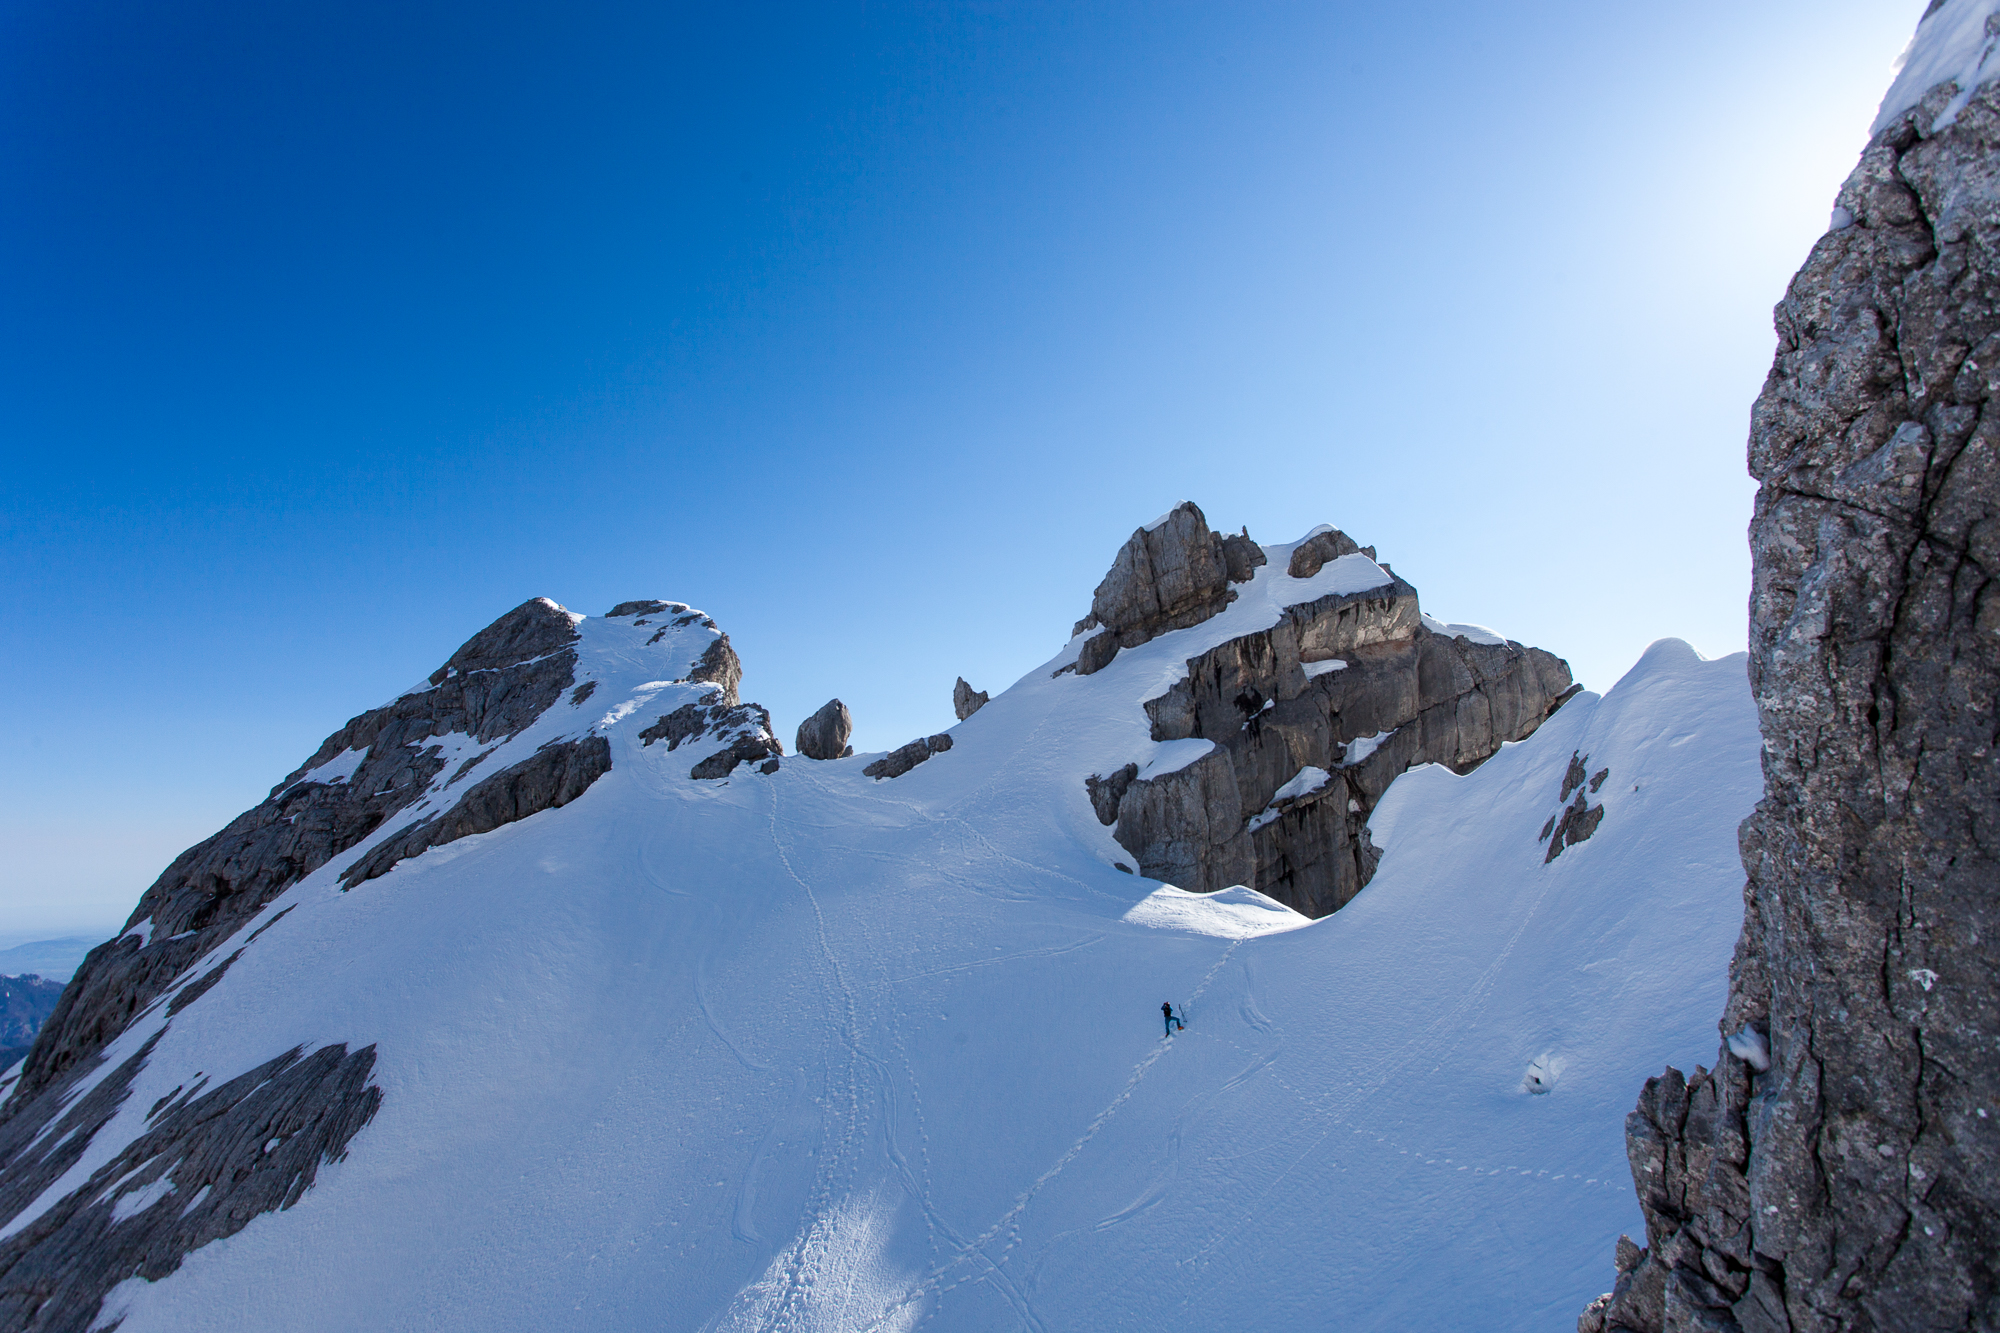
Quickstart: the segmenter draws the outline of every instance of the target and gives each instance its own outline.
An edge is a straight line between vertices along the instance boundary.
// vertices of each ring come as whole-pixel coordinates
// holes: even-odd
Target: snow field
[[[888,783],[861,777],[868,755],[700,784],[686,778],[700,751],[640,745],[635,733],[676,702],[674,657],[598,620],[583,622],[580,673],[600,682],[592,719],[613,746],[614,770],[570,806],[432,851],[344,894],[326,867],[273,903],[256,926],[289,909],[205,996],[172,1020],[126,1109],[203,1073],[218,1081],[296,1044],[376,1043],[383,1110],[299,1205],[199,1251],[162,1283],[126,1282],[107,1305],[126,1329],[903,1330],[1560,1328],[1610,1280],[1611,1241],[1640,1224],[1623,1158],[1622,1120],[1646,1075],[1711,1057],[1742,887],[1733,831],[1760,791],[1755,723],[1740,656],[1712,663],[1664,640],[1608,696],[1578,695],[1537,734],[1462,778],[1432,767],[1402,777],[1376,812],[1381,872],[1346,910],[1313,924],[1244,889],[1202,899],[1111,868],[1124,855],[1090,811],[1082,779],[1158,755],[1139,702],[1171,684],[1189,656],[1369,574],[1345,560],[1293,581],[1280,546],[1223,616],[1127,651],[1094,676],[1056,675],[1077,642],[954,729],[955,748]],[[1536,840],[1573,749],[1610,768],[1597,835],[1545,866]],[[1188,1030],[1162,1039],[1160,1001],[1187,1010]],[[121,1115],[90,1153],[108,1155],[131,1131]],[[1534,1062],[1554,1081],[1541,1096],[1522,1087]]]

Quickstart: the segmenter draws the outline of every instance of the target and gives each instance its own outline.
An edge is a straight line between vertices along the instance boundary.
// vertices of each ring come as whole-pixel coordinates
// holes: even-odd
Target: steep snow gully
[[[201,1204],[171,1153],[110,1172],[160,1109],[294,1052],[371,1049],[373,1103],[291,1200],[105,1291],[96,1326],[146,1330],[911,1330],[1561,1328],[1603,1287],[1602,1258],[1619,1232],[1639,1230],[1621,1132],[1631,1088],[1671,1060],[1687,1066],[1711,1049],[1741,909],[1735,827],[1760,794],[1757,734],[1741,656],[1712,661],[1663,639],[1606,695],[1582,694],[1464,776],[1431,764],[1398,777],[1371,814],[1380,868],[1351,904],[1317,922],[1246,888],[1195,895],[1117,869],[1128,856],[1094,812],[1085,779],[1163,750],[1143,706],[1222,633],[1249,633],[1317,586],[1274,547],[1217,618],[1127,647],[1094,675],[1070,671],[1085,635],[952,729],[952,744],[891,781],[862,776],[873,756],[738,764],[722,780],[693,779],[690,766],[763,730],[719,721],[668,748],[662,718],[720,688],[689,675],[714,630],[704,619],[662,635],[626,616],[576,619],[572,687],[509,747],[604,740],[610,767],[565,804],[413,853],[376,877],[343,885],[342,872],[417,816],[398,816],[256,909],[181,978],[43,1099],[128,1077],[122,1100],[61,1174],[15,1205],[7,1236],[37,1236],[64,1207],[91,1219],[90,1246]],[[1586,762],[1595,833],[1551,860],[1541,834],[1577,795],[1565,778]],[[0,1275],[6,1327],[54,1327],[20,1271]],[[53,1151],[54,1131],[14,1149],[5,1171]],[[1161,1038],[1162,999],[1188,1013],[1186,1032]]]

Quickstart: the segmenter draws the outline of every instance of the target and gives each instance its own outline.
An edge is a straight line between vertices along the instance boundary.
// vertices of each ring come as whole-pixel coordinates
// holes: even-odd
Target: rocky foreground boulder
[[[1314,917],[1343,906],[1370,880],[1379,854],[1365,831],[1372,809],[1394,779],[1414,764],[1440,763],[1467,773],[1509,741],[1524,739],[1578,689],[1562,659],[1470,626],[1458,631],[1422,615],[1416,590],[1384,568],[1377,587],[1300,599],[1266,629],[1233,638],[1188,660],[1186,677],[1144,705],[1155,741],[1209,740],[1214,746],[1194,762],[1156,777],[1143,777],[1137,762],[1087,780],[1092,807],[1145,875],[1202,893],[1245,884]],[[1159,524],[1135,533],[1119,553],[1078,632],[1098,631],[1084,644],[1076,671],[1102,670],[1118,651],[1211,618],[1236,598],[1231,582],[1248,583],[1268,557],[1245,533],[1225,538],[1211,532],[1199,508],[1184,503]],[[1375,554],[1333,528],[1323,528],[1290,549],[1285,571],[1267,570],[1266,578],[1308,580],[1334,559]]]
[[[958,677],[955,683],[953,693],[954,712],[960,721],[966,720],[991,700],[987,691],[977,691],[962,677]]]
[[[1945,81],[1879,128],[1840,193],[1833,221],[1775,311],[1780,349],[1753,414],[1749,464],[1760,485],[1752,527],[1751,675],[1764,740],[1765,798],[1741,829],[1746,908],[1715,1067],[1651,1079],[1627,1125],[1628,1149],[1646,1223],[1646,1244],[1620,1243],[1616,1289],[1584,1313],[1579,1329],[1734,1333],[2000,1329],[2000,787],[1994,702],[2000,697],[2000,175],[2000,99],[1991,83],[1970,94]]]
[[[837,698],[831,700],[799,725],[795,738],[795,748],[801,756],[822,761],[840,758],[852,753],[849,742],[853,729],[852,716],[847,706]]]

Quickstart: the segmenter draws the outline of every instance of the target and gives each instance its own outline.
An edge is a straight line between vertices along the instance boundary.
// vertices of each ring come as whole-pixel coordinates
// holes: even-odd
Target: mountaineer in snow
[[[1175,1015],[1170,1001],[1162,1003],[1161,1009],[1163,1014],[1165,1029],[1165,1035],[1170,1037],[1178,1027],[1184,1030],[1185,1024],[1183,1020]]]

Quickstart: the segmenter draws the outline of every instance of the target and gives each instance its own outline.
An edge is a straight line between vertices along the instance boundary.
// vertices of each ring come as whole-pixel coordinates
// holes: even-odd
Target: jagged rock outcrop
[[[849,743],[854,727],[849,708],[835,697],[800,724],[795,737],[795,749],[802,756],[817,760],[833,760],[852,753]]]
[[[1246,581],[1264,561],[1263,551],[1244,533],[1228,539],[1210,530],[1200,508],[1184,501],[1156,524],[1135,531],[1118,552],[1111,569],[1094,593],[1090,615],[1078,623],[1076,634],[1095,627],[1100,631],[1085,644],[1075,670],[1086,676],[1106,666],[1119,649],[1144,644],[1162,632],[1197,624],[1213,616],[1236,597],[1229,583]]]
[[[1605,815],[1603,805],[1590,806],[1588,796],[1599,791],[1609,774],[1609,769],[1603,769],[1593,776],[1587,774],[1588,757],[1574,750],[1557,798],[1559,806],[1571,802],[1551,815],[1538,836],[1538,840],[1547,843],[1544,864],[1557,858],[1565,848],[1587,841],[1596,831]]]
[[[13,1102],[27,1100],[110,1040],[126,1022],[265,904],[298,880],[355,845],[425,793],[445,768],[441,739],[456,736],[497,744],[530,724],[574,685],[574,625],[568,613],[548,599],[534,599],[509,612],[468,641],[419,689],[353,719],[331,736],[262,803],[212,837],[181,854],[141,898],[126,927],[153,922],[147,943],[125,934],[91,951],[36,1041]],[[515,770],[493,775],[474,788],[490,817],[512,808],[516,819],[538,808],[535,799],[567,800],[608,766],[608,757],[592,753],[551,757],[537,755]],[[312,773],[351,753],[356,765],[340,780],[317,780]],[[485,816],[467,816],[449,836],[480,830]],[[447,840],[443,817],[430,821],[431,845]],[[453,780],[472,770],[485,751],[463,762]]]
[[[698,762],[690,771],[690,777],[699,780],[714,780],[728,777],[739,764],[747,762],[758,763],[759,771],[765,774],[776,772],[780,766],[776,751],[777,741],[770,735],[767,722],[753,730],[731,737],[729,745]]]
[[[1366,821],[1389,782],[1415,763],[1437,762],[1467,772],[1507,742],[1529,736],[1575,689],[1566,663],[1542,650],[1440,634],[1425,626],[1414,588],[1385,571],[1382,585],[1360,592],[1329,595],[1288,607],[1275,626],[1224,643],[1188,661],[1187,677],[1145,705],[1155,740],[1208,739],[1215,748],[1182,769],[1143,780],[1132,767],[1088,782],[1093,807],[1145,874],[1199,892],[1244,883],[1313,917],[1328,914],[1349,901],[1371,877],[1378,854],[1366,836]],[[1327,528],[1295,547],[1284,578],[1308,578],[1334,558],[1365,551],[1343,534]],[[1199,547],[1207,526],[1190,504],[1181,542]],[[1136,567],[1135,543],[1158,534],[1141,532],[1119,554],[1123,565]],[[1287,789],[1310,770],[1324,770],[1327,779]],[[1203,605],[1212,614],[1228,603],[1211,596]]]
[[[1374,547],[1361,547],[1340,531],[1328,527],[1316,532],[1293,548],[1289,558],[1287,572],[1293,578],[1306,579],[1315,575],[1328,563],[1350,554],[1358,553],[1365,554],[1372,560],[1377,555]]]
[[[0,1244],[0,1329],[80,1330],[94,1325],[102,1296],[126,1277],[170,1274],[191,1249],[239,1230],[260,1213],[291,1207],[311,1185],[320,1163],[339,1160],[383,1099],[369,1081],[376,1050],[337,1044],[284,1052],[212,1089],[200,1078],[153,1106],[143,1131],[81,1185],[50,1202],[45,1197],[114,1117],[162,1031],[114,1069],[104,1069],[105,1047],[137,1020],[168,1024],[222,981],[234,962],[290,908],[257,925],[225,958],[214,955],[259,909],[333,859],[363,847],[339,879],[353,889],[422,851],[565,805],[581,795],[611,767],[611,746],[584,708],[598,681],[578,681],[578,618],[544,598],[517,607],[472,638],[417,689],[349,721],[255,808],[175,860],[141,898],[123,934],[92,950],[56,1003],[0,1111],[0,1203],[11,1218],[39,1199],[49,1206]],[[723,776],[746,760],[772,772],[780,752],[763,709],[736,699],[741,665],[712,621],[677,602],[621,602],[609,619],[662,620],[660,632],[700,624],[696,638],[711,635],[683,681],[707,687],[700,700],[665,715],[642,735],[647,743],[723,742],[695,766],[694,776]],[[521,733],[547,719],[554,738],[531,748]]]
[[[383,1094],[369,1082],[376,1050],[335,1044],[311,1051],[288,1050],[212,1089],[200,1080],[153,1105],[144,1132],[89,1177],[0,1244],[0,1327],[25,1333],[78,1333],[95,1326],[101,1300],[115,1285],[135,1275],[156,1281],[175,1271],[188,1253],[212,1240],[233,1235],[260,1214],[292,1207],[311,1187],[321,1164],[342,1160],[350,1140],[375,1115]],[[151,1041],[73,1102],[55,1095],[9,1105],[20,1112],[0,1124],[0,1209],[11,1218],[32,1204],[82,1158],[97,1132],[115,1115],[153,1047]]]
[[[738,688],[740,684],[742,672],[740,661],[731,647],[727,633],[722,633],[707,648],[687,676],[687,681],[716,683],[720,688],[721,703],[732,708],[739,704]]]
[[[726,778],[742,762],[764,761],[759,769],[766,774],[777,771],[783,747],[772,732],[768,711],[758,704],[736,703],[733,688],[712,691],[699,702],[681,705],[638,733],[645,747],[664,739],[669,751],[696,739],[719,739],[727,742],[726,747],[705,757],[690,770],[690,777],[704,780]],[[728,652],[725,636],[717,641]]]
[[[989,701],[989,693],[982,691],[975,691],[963,677],[958,677],[953,690],[953,701],[954,711],[959,721],[964,721],[975,713]]]
[[[897,778],[935,755],[950,750],[954,744],[950,734],[941,733],[911,742],[864,767],[863,775],[878,779]]]
[[[542,810],[558,808],[573,800],[611,768],[610,747],[604,736],[591,736],[579,741],[557,742],[542,747],[531,757],[477,783],[446,812],[426,820],[376,846],[341,875],[342,886],[350,888],[387,872],[399,861],[466,836],[487,832]]]
[[[1760,486],[1752,526],[1751,678],[1764,739],[1765,798],[1741,829],[1746,904],[1715,1068],[1652,1079],[1626,1129],[1647,1225],[1646,1250],[1621,1260],[1617,1291],[1585,1312],[1580,1329],[1770,1331],[2000,1329],[2000,785],[1994,705],[2000,694],[2000,221],[2000,94],[1988,83],[1940,126],[1956,86],[1946,82],[1876,133],[1840,194],[1835,228],[1820,240],[1775,312],[1780,349],[1754,411],[1748,459]]]

